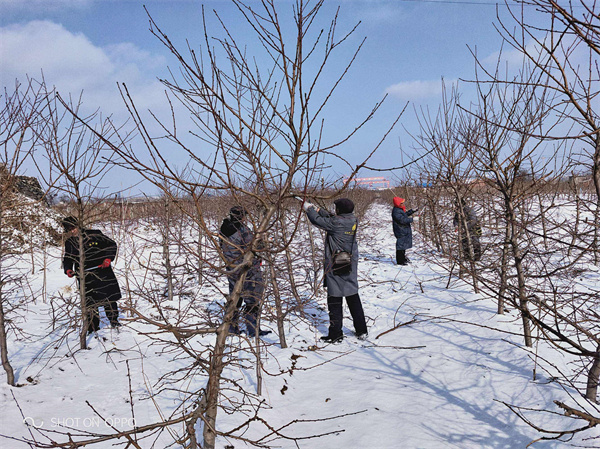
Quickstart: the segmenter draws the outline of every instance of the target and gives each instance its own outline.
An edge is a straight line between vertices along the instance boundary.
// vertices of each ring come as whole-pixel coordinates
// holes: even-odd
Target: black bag
[[[349,274],[352,270],[352,253],[348,251],[338,250],[332,254],[332,273],[337,276]],[[351,250],[354,246],[354,242],[356,235],[356,228],[352,239]],[[331,249],[332,249],[330,241],[329,243]]]
[[[334,275],[344,275],[350,273],[352,268],[352,254],[348,252],[339,250],[333,255],[332,262],[332,271]]]

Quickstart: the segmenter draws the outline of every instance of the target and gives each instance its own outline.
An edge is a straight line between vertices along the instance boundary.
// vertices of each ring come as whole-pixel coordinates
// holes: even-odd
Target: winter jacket
[[[413,222],[412,214],[412,209],[407,212],[398,207],[394,207],[392,211],[393,231],[396,238],[396,250],[404,250],[412,248],[412,234],[411,223]]]
[[[463,211],[466,223],[467,229],[469,233],[472,237],[481,235],[481,229],[478,218],[473,208],[467,205],[463,205]],[[456,212],[453,219],[453,223],[455,227],[459,227],[460,223],[460,217],[459,212]],[[464,231],[463,226],[460,226],[464,238],[466,234]]]
[[[229,286],[230,294],[241,275],[241,271],[236,271],[236,267],[243,261],[244,254],[250,249],[254,236],[248,227],[239,221],[231,218],[226,218],[223,222],[220,231],[220,245],[227,263],[227,275],[229,282]],[[244,284],[242,297],[246,300],[247,293],[255,293],[250,296],[255,297],[262,293],[264,287],[263,282],[261,266],[261,259],[254,256],[252,264],[246,275],[246,280]]]
[[[461,246],[466,260],[480,261],[482,255],[480,237],[482,232],[477,215],[472,207],[463,204],[463,209],[466,225],[466,231],[464,226],[461,222],[461,218],[458,211],[455,214],[453,220],[454,226],[460,229]]]
[[[114,301],[121,298],[121,292],[115,275],[111,266],[104,268],[99,267],[105,259],[110,259],[112,263],[116,257],[117,247],[115,242],[98,230],[85,230],[80,230],[83,240],[86,303],[90,305],[101,303],[107,300]],[[68,238],[65,243],[65,251],[63,259],[63,267],[65,274],[69,270],[76,271],[79,281],[81,281],[81,274],[79,256],[80,252],[79,241],[79,236],[75,235]]]
[[[116,256],[117,246],[115,242],[98,230],[81,230],[83,239],[84,255],[84,270],[93,269],[99,266],[106,259],[114,260]],[[63,260],[63,266],[65,273],[69,270],[73,270],[77,272],[79,269],[79,237],[75,235],[68,238],[65,243],[65,252]]]
[[[338,215],[334,215],[321,208],[318,213],[315,208],[310,208],[307,212],[308,219],[316,226],[326,231],[324,255],[324,284],[327,289],[328,296],[347,297],[358,293],[358,278],[357,273],[359,253],[356,240],[357,220],[353,213],[347,213]],[[351,270],[350,273],[342,275],[334,275],[332,271],[332,254],[339,250],[351,252],[352,256]]]

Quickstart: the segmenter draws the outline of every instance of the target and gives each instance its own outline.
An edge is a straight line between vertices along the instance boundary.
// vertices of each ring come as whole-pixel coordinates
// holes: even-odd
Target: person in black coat
[[[357,220],[354,214],[354,204],[350,199],[342,198],[334,202],[336,210],[335,215],[308,202],[303,203],[303,208],[312,224],[326,231],[324,258],[324,280],[328,296],[327,301],[330,321],[328,335],[320,338],[324,341],[330,343],[337,343],[343,339],[342,325],[343,315],[343,297],[345,297],[352,317],[356,336],[362,340],[368,338],[368,333],[363,309],[358,290],[358,278],[357,274],[359,254],[356,240]],[[340,273],[335,267],[333,259],[337,251],[343,251],[351,254],[351,261],[347,272]]]
[[[230,209],[229,217],[224,219],[220,229],[220,246],[227,263],[227,275],[230,296],[241,275],[238,267],[241,263],[245,253],[250,249],[254,236],[252,232],[245,224],[246,210],[240,206],[235,206]],[[254,256],[252,265],[246,274],[242,292],[238,301],[229,332],[233,334],[239,334],[239,311],[244,303],[244,318],[248,337],[255,337],[257,332],[257,322],[260,311],[264,288],[264,283],[261,265],[261,258]],[[258,328],[258,335],[263,336],[272,332]]]
[[[412,248],[412,231],[411,224],[413,220],[412,216],[418,209],[411,209],[406,212],[405,199],[398,197],[393,197],[393,204],[394,206],[392,212],[393,231],[396,238],[396,260],[398,265],[408,265],[409,260],[406,256],[406,250]]]
[[[117,302],[121,297],[121,292],[116,278],[111,266],[116,256],[117,246],[115,242],[98,230],[80,228],[75,217],[70,216],[61,221],[65,231],[69,236],[65,242],[65,250],[63,260],[63,269],[68,278],[77,277],[78,282],[84,281],[85,289],[85,301],[87,312],[88,334],[99,330],[100,322],[98,306],[102,306],[112,327],[121,326],[118,319],[119,313]],[[80,264],[80,234],[82,238],[84,252],[83,257],[83,270]]]

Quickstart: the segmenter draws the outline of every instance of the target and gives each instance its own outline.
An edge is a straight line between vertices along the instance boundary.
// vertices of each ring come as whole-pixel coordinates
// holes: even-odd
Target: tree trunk
[[[548,241],[547,234],[548,236],[547,226],[547,222],[546,215],[542,196],[539,192],[537,196],[538,200],[538,205],[540,210],[540,214],[542,229],[543,238],[544,246],[545,250],[548,250]]]
[[[504,314],[505,304],[505,295],[508,287],[507,283],[508,277],[508,260],[509,244],[510,230],[507,223],[505,230],[505,236],[503,244],[502,251],[500,271],[500,281],[498,299],[498,314]]]
[[[284,325],[285,317],[283,313],[280,292],[276,277],[276,273],[272,262],[272,258],[269,253],[268,258],[269,267],[270,271],[271,283],[273,290],[274,299],[276,310],[276,317],[279,336],[280,344],[281,348],[287,348],[287,342],[286,342]]]
[[[526,291],[526,284],[524,271],[522,263],[522,256],[518,247],[518,243],[516,241],[516,237],[513,230],[511,238],[511,243],[517,276],[519,297],[519,307],[521,311],[523,326],[524,342],[527,347],[532,347],[532,341],[530,321],[525,312],[528,310],[528,303]]]
[[[204,413],[205,423],[203,431],[203,449],[215,449],[216,435],[216,421],[218,409],[218,402],[220,391],[220,380],[225,364],[223,360],[230,324],[237,306],[244,284],[248,268],[247,266],[236,283],[232,293],[227,301],[225,314],[222,322],[217,331],[217,338],[210,359],[209,377],[207,385],[206,400],[206,408]],[[251,252],[246,256],[252,257]]]
[[[437,250],[443,252],[441,253],[446,253],[445,245],[444,243],[443,232],[441,224],[439,223],[438,216],[435,212],[434,203],[432,199],[428,197],[429,208],[432,222],[433,235],[432,236]]]
[[[600,375],[600,345],[599,345],[596,353],[593,360],[592,365],[589,371],[588,376],[586,394],[585,398],[595,403],[597,402],[597,391],[599,383]]]
[[[163,256],[166,272],[167,289],[166,294],[168,301],[172,301],[174,296],[173,275],[173,271],[170,256],[170,229],[172,225],[171,216],[167,197],[165,200],[164,209],[165,219],[162,225],[163,227],[162,233],[162,246]]]
[[[83,236],[81,230],[78,234],[79,252],[79,273],[76,274],[79,280],[78,285],[79,283],[80,302],[82,317],[82,327],[79,335],[80,345],[80,349],[87,349],[87,332],[89,325],[89,316],[86,298],[85,273],[84,266],[85,268],[85,250],[83,242]],[[79,223],[82,224],[81,215],[80,217]]]
[[[316,295],[320,288],[318,281],[319,277],[319,269],[317,261],[316,247],[313,234],[312,228],[309,224],[308,228],[308,233],[311,249],[311,259],[313,267],[312,271],[313,275],[313,293]],[[305,217],[305,219],[308,223],[308,218]]]
[[[7,336],[5,324],[5,319],[3,305],[3,296],[0,290],[0,353],[2,364],[7,376],[7,383],[12,386],[15,386],[15,378],[13,369],[9,361],[8,353]]]
[[[573,220],[574,224],[574,229],[572,233],[571,242],[568,248],[567,252],[567,256],[570,257],[572,253],[572,251],[576,244],[577,239],[579,235],[579,224],[581,220],[581,199],[579,193],[579,187],[577,184],[575,173],[572,173],[572,179],[573,189],[575,194],[576,210],[576,215]]]
[[[600,262],[600,254],[598,240],[599,240],[600,216],[600,135],[596,134],[595,147],[595,151],[593,157],[592,174],[596,197],[596,207],[594,213],[594,234],[592,246],[594,254],[594,262],[597,266]]]

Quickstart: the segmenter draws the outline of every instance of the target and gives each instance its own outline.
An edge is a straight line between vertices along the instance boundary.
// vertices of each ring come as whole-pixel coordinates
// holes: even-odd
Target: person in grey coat
[[[364,313],[358,291],[358,280],[357,273],[359,253],[356,240],[357,220],[353,213],[355,204],[345,197],[334,202],[336,210],[335,215],[310,203],[304,202],[303,208],[312,224],[326,231],[324,258],[324,285],[327,289],[327,301],[330,320],[328,334],[320,339],[329,343],[337,343],[343,339],[342,325],[343,317],[343,305],[342,300],[345,296],[352,317],[356,336],[360,339],[366,339],[368,335]],[[338,251],[345,251],[351,254],[350,272],[343,274],[335,274],[333,267],[333,255]]]
[[[467,205],[464,198],[456,202],[457,210],[452,221],[457,232],[460,230],[461,244],[465,260],[479,261],[481,258],[481,248],[480,237],[482,233],[478,218],[475,211],[471,206]],[[469,247],[469,239],[470,243],[471,247]]]
[[[394,197],[393,200],[392,219],[393,227],[393,231],[396,238],[396,260],[398,265],[408,265],[409,260],[406,256],[406,250],[412,248],[412,231],[411,224],[414,219],[410,216],[415,213],[417,209],[411,209],[406,212],[405,199],[398,197]]]
[[[244,223],[247,212],[242,206],[235,206],[231,208],[229,217],[224,219],[220,229],[220,246],[227,263],[227,276],[230,295],[241,276],[241,272],[236,268],[241,264],[245,253],[250,249],[254,236],[250,230]],[[256,325],[264,288],[264,284],[261,266],[262,260],[258,257],[254,257],[252,266],[247,272],[243,287],[230,328],[230,333],[240,334],[238,321],[240,309],[244,303],[244,317],[246,325],[246,330],[249,337],[256,337]],[[258,335],[262,336],[271,332],[258,329]]]

